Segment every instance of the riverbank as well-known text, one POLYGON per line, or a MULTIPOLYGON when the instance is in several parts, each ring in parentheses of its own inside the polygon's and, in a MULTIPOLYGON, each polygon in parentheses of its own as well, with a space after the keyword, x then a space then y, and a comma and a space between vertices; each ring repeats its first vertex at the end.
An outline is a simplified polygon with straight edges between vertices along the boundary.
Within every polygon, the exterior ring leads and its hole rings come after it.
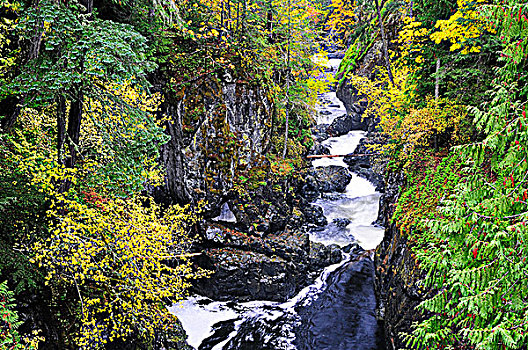
MULTIPOLYGON (((189 343, 198 349, 335 349, 344 344, 364 349, 381 350, 382 328, 376 317, 376 301, 374 291, 374 266, 370 250, 375 248, 383 237, 383 229, 372 225, 378 215, 379 194, 368 180, 348 171, 347 164, 338 158, 313 160, 314 169, 299 189, 301 194, 309 194, 313 203, 304 206, 311 209, 311 215, 305 215, 304 225, 297 228, 298 236, 291 231, 280 234, 284 239, 278 240, 274 234, 261 237, 242 236, 232 233, 226 234, 218 224, 210 232, 211 239, 229 248, 214 248, 213 254, 224 254, 222 278, 229 284, 229 291, 216 285, 215 277, 195 290, 206 296, 194 296, 183 302, 183 307, 173 306, 170 310, 178 316, 189 335, 189 343), (301 267, 308 261, 317 261, 313 273, 301 267), (292 255, 297 259, 295 271, 287 271, 292 255), (321 259, 330 249, 332 260, 321 259), (292 282, 290 274, 306 284, 292 282), (336 317, 336 312, 348 317, 336 317), (345 185, 333 186, 341 181, 345 185), (304 286, 300 291, 294 286, 304 286), (344 173, 334 172, 342 168, 344 173), (246 284, 251 279, 256 282, 246 284)), ((318 148, 325 148, 332 153, 341 152, 352 153, 366 135, 364 131, 349 131, 341 135, 319 140, 318 148)), ((319 125, 332 123, 347 112, 333 91, 322 95, 319 110, 319 125)), ((225 211, 223 218, 234 217, 225 211)), ((335 59, 333 69, 337 68, 339 61, 335 59)))

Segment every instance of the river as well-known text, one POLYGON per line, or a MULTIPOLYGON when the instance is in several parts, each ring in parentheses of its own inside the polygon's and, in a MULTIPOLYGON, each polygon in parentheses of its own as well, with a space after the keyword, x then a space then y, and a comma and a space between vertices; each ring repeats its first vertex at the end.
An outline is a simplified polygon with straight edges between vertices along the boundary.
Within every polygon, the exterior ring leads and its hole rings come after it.
MULTIPOLYGON (((352 173, 352 179, 345 192, 318 199, 315 204, 321 206, 330 224, 323 229, 310 232, 310 239, 325 244, 337 244, 344 247, 355 241, 364 249, 358 252, 343 253, 343 260, 339 263, 325 268, 315 282, 284 303, 267 301, 255 301, 242 303, 226 302, 216 302, 202 296, 193 296, 170 309, 180 320, 189 337, 187 342, 198 350, 257 350, 261 349, 278 350, 294 349, 301 350, 374 350, 383 349, 380 325, 375 316, 376 302, 374 291, 374 266, 372 260, 372 251, 383 239, 383 229, 372 225, 377 216, 380 195, 371 183, 352 173), (333 219, 346 218, 352 222, 345 227, 332 224, 333 219)), ((318 124, 329 124, 335 118, 346 113, 343 105, 337 98, 335 92, 327 92, 321 96, 318 124)), ((330 148, 332 154, 345 154, 352 153, 365 133, 361 131, 352 131, 345 135, 328 139, 323 144, 330 148)), ((326 158, 313 161, 313 166, 346 165, 341 158, 326 158)), ((330 60, 330 66, 336 71, 340 60, 330 60)))

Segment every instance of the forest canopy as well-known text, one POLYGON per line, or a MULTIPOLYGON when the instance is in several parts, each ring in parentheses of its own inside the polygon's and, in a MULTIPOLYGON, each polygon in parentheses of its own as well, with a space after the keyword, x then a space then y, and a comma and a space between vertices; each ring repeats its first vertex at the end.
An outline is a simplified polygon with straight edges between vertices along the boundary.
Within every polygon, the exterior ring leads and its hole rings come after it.
POLYGON ((48 341, 69 348, 101 349, 132 342, 151 349, 157 341, 177 342, 176 319, 166 306, 185 297, 193 280, 210 275, 192 260, 203 234, 203 221, 216 215, 221 204, 234 200, 238 216, 248 218, 247 232, 264 235, 257 203, 270 192, 282 203, 298 203, 293 184, 307 166, 305 157, 314 143, 312 132, 318 96, 332 85, 349 90, 365 107, 363 117, 375 121, 373 130, 386 140, 375 149, 386 174, 401 173, 404 179, 390 224, 408 239, 412 257, 422 274, 418 285, 424 299, 419 306, 420 316, 408 333, 399 335, 413 349, 522 349, 528 344, 527 277, 528 166, 526 105, 528 97, 528 4, 514 0, 347 0, 317 1, 183 0, 116 0, 0 0, 0 257, 0 285, 1 345, 13 349, 31 349, 48 341), (51 333, 27 319, 21 320, 18 312, 35 300, 44 307, 45 319, 59 330, 51 333), (343 54, 336 80, 324 70, 328 48, 343 54), (247 120, 237 120, 233 100, 240 105, 247 120))

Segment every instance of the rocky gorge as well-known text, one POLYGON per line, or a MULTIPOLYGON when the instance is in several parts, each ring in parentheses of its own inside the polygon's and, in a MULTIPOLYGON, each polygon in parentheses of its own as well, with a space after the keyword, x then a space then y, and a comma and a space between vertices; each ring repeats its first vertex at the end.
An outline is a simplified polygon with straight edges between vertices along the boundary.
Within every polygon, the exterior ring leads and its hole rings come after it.
MULTIPOLYGON (((194 296, 183 303, 183 310, 176 305, 170 309, 182 320, 183 326, 190 334, 190 344, 200 349, 315 349, 336 349, 345 346, 367 349, 380 349, 384 347, 383 327, 376 312, 377 303, 374 291, 374 267, 372 249, 377 246, 383 235, 383 228, 371 226, 378 216, 378 204, 380 196, 374 189, 383 189, 382 175, 375 171, 365 155, 356 162, 346 159, 319 159, 294 183, 295 196, 282 228, 247 231, 237 207, 230 200, 224 204, 218 216, 202 224, 206 233, 198 249, 204 252, 195 259, 195 263, 214 272, 210 277, 196 282, 193 288, 194 296), (195 328, 192 315, 200 315, 210 328, 195 328), (346 334, 340 338, 324 332, 325 327, 340 329, 346 334), (334 312, 343 313, 343 322, 334 323, 334 312)), ((311 154, 369 153, 365 144, 372 141, 374 132, 367 134, 352 119, 361 119, 362 107, 358 106, 351 118, 334 94, 329 97, 322 96, 319 124, 314 127, 315 141, 311 154)))
POLYGON ((304 0, 293 1, 185 0, 126 1, 90 0, 3 0, 0 11, 0 349, 58 350, 337 350, 458 349, 515 350, 528 349, 528 122, 526 117, 528 70, 528 4, 521 1, 390 1, 304 0))
POLYGON ((376 146, 387 142, 376 129, 377 121, 363 117, 365 106, 354 93, 344 93, 347 84, 338 85, 337 95, 343 102, 322 95, 319 123, 312 128, 315 141, 310 153, 314 155, 343 154, 342 160, 319 159, 291 184, 295 189, 294 196, 281 205, 278 197, 263 192, 261 198, 271 204, 252 217, 262 224, 252 226, 248 232, 248 218, 236 198, 228 199, 214 212, 218 216, 203 223, 204 236, 198 248, 203 253, 195 259, 196 264, 213 272, 212 276, 194 283, 192 298, 184 302, 184 310, 175 305, 171 310, 182 319, 185 330, 192 328, 190 342, 199 349, 332 349, 352 347, 360 349, 399 349, 405 345, 399 334, 409 331, 412 323, 420 318, 415 308, 421 300, 420 275, 405 239, 390 221, 404 178, 397 173, 387 172, 383 161, 374 160, 376 146), (381 194, 373 197, 371 220, 386 229, 377 228, 380 239, 366 250, 348 237, 348 231, 360 238, 362 228, 352 225, 354 217, 339 216, 341 205, 347 205, 346 194, 353 178, 366 180, 381 194), (187 312, 201 314, 205 323, 210 322, 209 331, 202 329, 197 336, 187 312), (326 340, 325 327, 344 327, 342 332, 349 334, 338 341, 326 340), (347 321, 340 326, 324 316, 335 306, 347 321), (344 136, 358 141, 351 150, 347 140, 336 148, 333 142, 344 136), (313 329, 300 326, 307 319, 316 324, 313 329), (361 339, 362 332, 375 332, 361 339), (367 322, 370 326, 360 325, 356 322, 367 322), (369 316, 358 321, 363 313, 369 316), (336 287, 341 292, 329 292, 336 287))

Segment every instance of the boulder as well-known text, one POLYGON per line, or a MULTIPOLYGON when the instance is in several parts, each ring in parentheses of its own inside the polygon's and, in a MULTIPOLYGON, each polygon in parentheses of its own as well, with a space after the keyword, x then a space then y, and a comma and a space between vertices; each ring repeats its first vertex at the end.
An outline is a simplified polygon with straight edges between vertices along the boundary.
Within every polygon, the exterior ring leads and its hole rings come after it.
POLYGON ((319 271, 326 266, 341 261, 341 252, 338 246, 331 246, 327 247, 321 244, 309 242, 308 234, 302 231, 286 231, 276 234, 271 234, 263 238, 249 235, 231 229, 223 228, 224 232, 220 234, 215 232, 215 236, 223 236, 223 244, 203 249, 204 253, 196 258, 194 262, 199 266, 212 272, 211 277, 198 280, 193 283, 193 288, 195 292, 215 300, 230 300, 235 301, 264 300, 285 301, 314 280, 317 276, 319 271))
POLYGON ((321 269, 329 265, 329 263, 332 264, 338 263, 342 258, 342 253, 340 247, 334 244, 327 246, 321 243, 315 242, 310 242, 310 265, 313 270, 321 269))
POLYGON ((358 108, 356 113, 355 109, 350 113, 338 117, 331 123, 326 132, 330 135, 335 136, 339 136, 344 135, 353 130, 362 130, 367 131, 369 130, 370 120, 366 118, 363 118, 363 108, 358 108))
POLYGON ((248 251, 244 251, 232 248, 208 249, 199 261, 200 266, 207 268, 214 272, 211 277, 200 280, 194 287, 196 292, 215 300, 235 300, 242 301, 263 299, 280 301, 288 298, 295 293, 296 278, 295 265, 277 256, 270 257, 264 254, 248 251))
POLYGON ((330 152, 329 148, 325 146, 318 142, 314 142, 314 144, 311 149, 310 148, 309 154, 314 155, 326 155, 330 154, 330 152))
POLYGON ((320 194, 318 183, 314 176, 308 174, 304 176, 302 183, 299 184, 299 187, 296 192, 308 202, 312 202, 319 198, 320 194))
POLYGON ((311 204, 308 204, 301 209, 304 215, 306 222, 318 226, 326 226, 328 223, 326 217, 324 216, 323 209, 319 206, 311 204))
POLYGON ((374 137, 370 137, 361 139, 359 144, 351 155, 344 157, 343 161, 349 166, 349 171, 350 171, 368 180, 376 186, 376 190, 380 192, 384 192, 384 183, 382 173, 382 168, 378 169, 374 169, 374 163, 371 156, 367 155, 374 153, 368 146, 371 145, 381 144, 384 140, 374 137), (364 156, 357 156, 360 154, 364 154, 364 156))
POLYGON ((315 141, 320 143, 324 141, 330 137, 330 136, 327 132, 327 130, 329 126, 328 124, 318 124, 311 129, 312 133, 313 138, 314 136, 315 141))
POLYGON ((334 225, 340 228, 344 228, 348 226, 351 222, 352 221, 346 218, 335 218, 332 222, 334 225))
POLYGON ((328 166, 315 168, 312 173, 317 182, 318 187, 319 191, 324 192, 344 192, 352 177, 350 173, 345 167, 334 165, 328 166))

